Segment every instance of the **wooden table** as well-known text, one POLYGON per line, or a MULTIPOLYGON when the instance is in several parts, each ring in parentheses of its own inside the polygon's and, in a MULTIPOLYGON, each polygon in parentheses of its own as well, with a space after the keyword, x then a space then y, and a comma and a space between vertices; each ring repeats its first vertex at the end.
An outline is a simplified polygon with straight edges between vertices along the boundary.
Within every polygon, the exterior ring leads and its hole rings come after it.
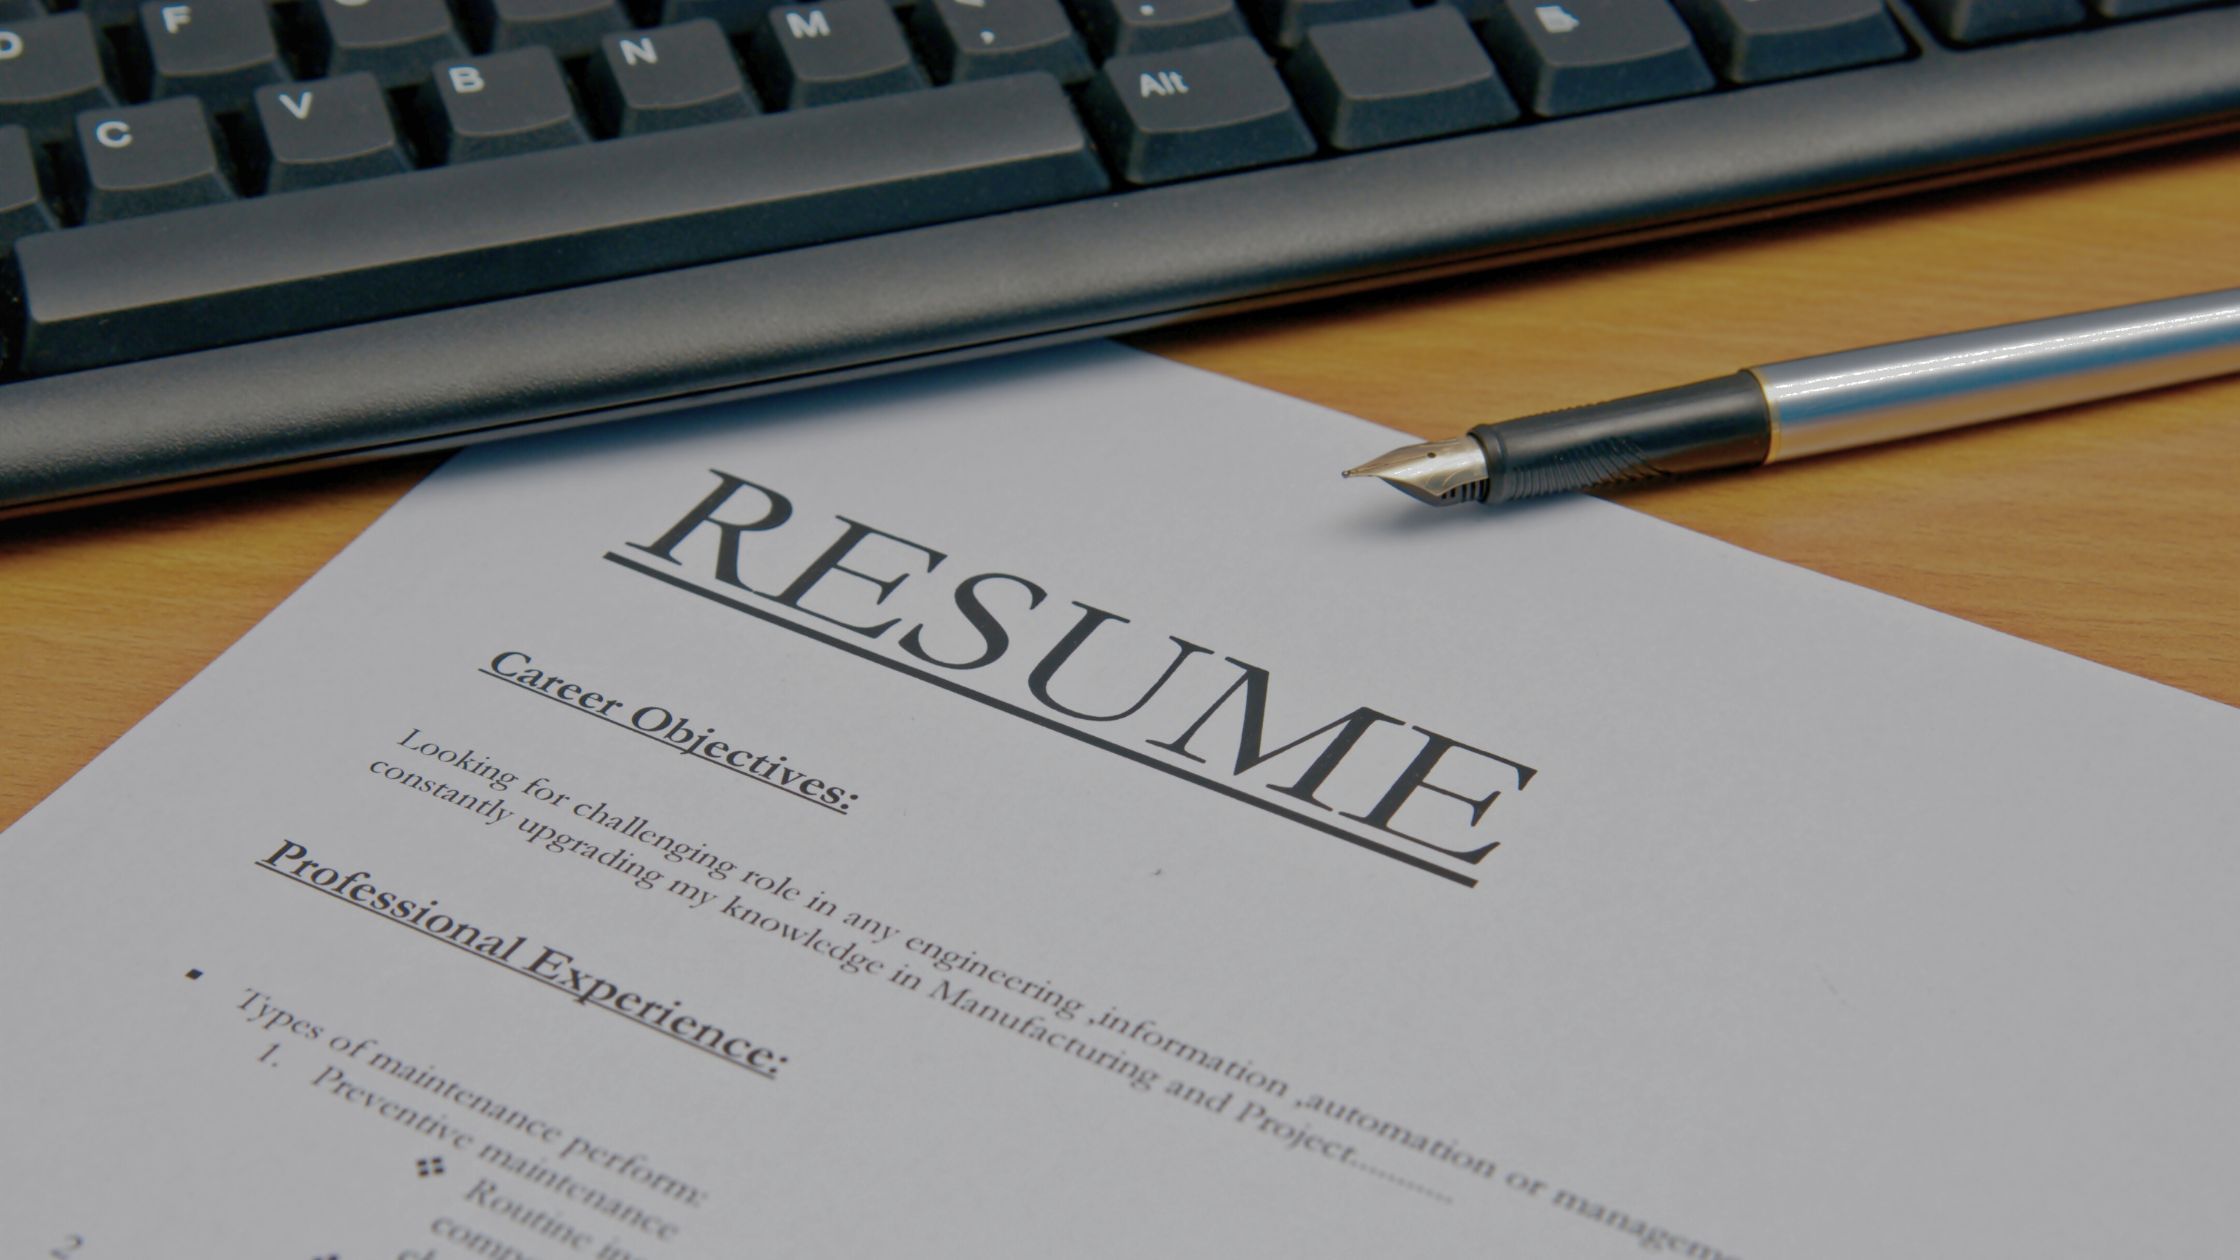
MULTIPOLYGON (((1163 354, 1427 436, 1452 434, 1472 423, 1717 375, 1741 366, 1943 331, 2240 285, 2240 144, 2225 142, 1910 200, 1158 334, 1140 341, 1163 354)), ((2240 377, 1880 449, 1625 494, 1627 504, 1731 542, 2228 703, 2240 703, 2240 377)), ((225 648, 434 465, 420 459, 0 524, 0 826, 13 821, 225 648)))

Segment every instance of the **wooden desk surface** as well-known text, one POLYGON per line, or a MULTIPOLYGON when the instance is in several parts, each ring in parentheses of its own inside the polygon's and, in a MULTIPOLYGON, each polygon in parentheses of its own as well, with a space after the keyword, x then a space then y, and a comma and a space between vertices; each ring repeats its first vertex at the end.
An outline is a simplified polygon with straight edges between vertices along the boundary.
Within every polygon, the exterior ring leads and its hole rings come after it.
MULTIPOLYGON (((1159 334, 1140 343, 1176 358, 1427 436, 1453 434, 1473 423, 1718 375, 1741 366, 1943 331, 2240 285, 2240 145, 2224 143, 1935 196, 1159 334)), ((2240 377, 1858 453, 1626 494, 1629 505, 1756 550, 2228 703, 2240 703, 2240 377)), ((218 654, 434 465, 423 459, 0 524, 0 826, 12 822, 218 654)))

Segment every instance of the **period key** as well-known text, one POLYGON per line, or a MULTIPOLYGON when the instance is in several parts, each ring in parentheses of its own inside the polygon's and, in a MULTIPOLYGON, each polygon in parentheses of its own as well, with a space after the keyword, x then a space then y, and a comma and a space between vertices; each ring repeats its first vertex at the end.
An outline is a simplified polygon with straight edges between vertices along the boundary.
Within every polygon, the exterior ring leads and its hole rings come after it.
POLYGON ((1100 53, 1107 56, 1144 53, 1210 43, 1249 35, 1249 30, 1233 0, 1078 0, 1077 13, 1100 53))
POLYGON ((1048 72, 1069 85, 1085 80, 1093 71, 1087 52, 1057 0, 920 0, 913 13, 913 26, 935 75, 945 83, 1037 70, 1048 72))

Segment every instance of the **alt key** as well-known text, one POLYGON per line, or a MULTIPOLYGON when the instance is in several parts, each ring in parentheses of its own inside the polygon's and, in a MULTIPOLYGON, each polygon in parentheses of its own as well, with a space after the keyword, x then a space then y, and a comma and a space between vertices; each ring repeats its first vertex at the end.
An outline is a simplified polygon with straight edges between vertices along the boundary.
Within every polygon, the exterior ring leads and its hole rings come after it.
POLYGON ((1084 101, 1092 124, 1126 179, 1138 184, 1154 184, 1303 157, 1314 152, 1316 144, 1271 63, 1251 39, 1234 39, 1195 47, 1112 58, 1092 81, 1084 101))

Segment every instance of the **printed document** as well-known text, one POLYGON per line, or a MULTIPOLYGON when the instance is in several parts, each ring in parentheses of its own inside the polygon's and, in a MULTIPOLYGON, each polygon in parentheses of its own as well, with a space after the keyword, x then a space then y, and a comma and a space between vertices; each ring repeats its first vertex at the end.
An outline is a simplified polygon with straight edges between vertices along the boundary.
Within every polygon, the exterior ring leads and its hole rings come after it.
POLYGON ((2221 1255, 2240 1150, 2240 914, 2240 712, 1756 556, 1593 499, 1435 513, 1335 473, 1393 443, 1391 432, 1145 355, 1104 345, 475 451, 432 476, 241 642, 0 840, 0 951, 10 974, 0 1045, 0 1255, 85 1260, 163 1256, 525 1260, 785 1256, 1673 1256, 1691 1259, 2221 1255))

